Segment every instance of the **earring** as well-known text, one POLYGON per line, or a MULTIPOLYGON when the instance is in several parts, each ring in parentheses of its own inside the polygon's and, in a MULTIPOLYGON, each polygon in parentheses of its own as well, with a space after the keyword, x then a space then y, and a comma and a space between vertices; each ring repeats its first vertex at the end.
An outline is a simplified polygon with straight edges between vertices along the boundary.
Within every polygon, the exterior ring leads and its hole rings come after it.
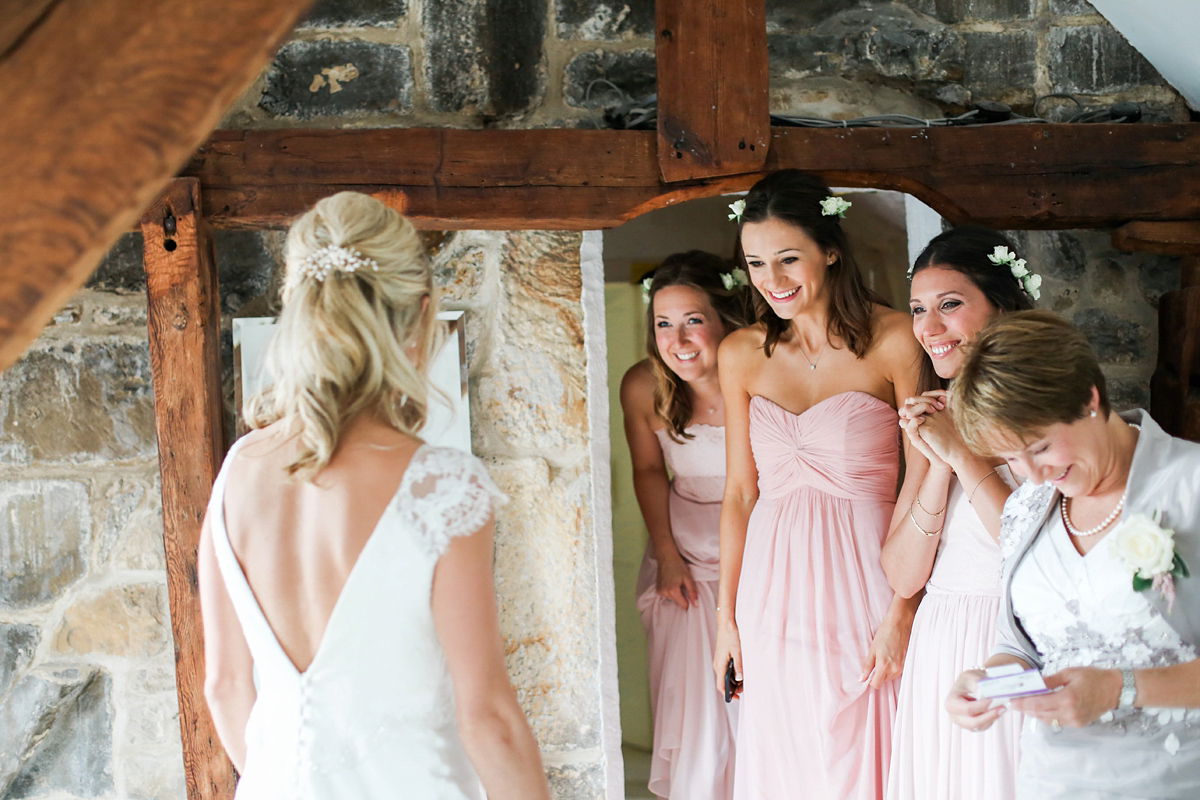
POLYGON ((1094 418, 1098 415, 1095 409, 1092 409, 1090 412, 1090 417, 1094 418))

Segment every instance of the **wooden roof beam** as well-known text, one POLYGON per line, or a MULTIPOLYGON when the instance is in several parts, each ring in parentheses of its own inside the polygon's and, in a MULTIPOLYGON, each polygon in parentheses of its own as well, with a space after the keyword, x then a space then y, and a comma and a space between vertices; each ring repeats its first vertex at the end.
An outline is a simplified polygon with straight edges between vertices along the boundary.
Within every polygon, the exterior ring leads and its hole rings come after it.
POLYGON ((134 227, 143 208, 150 205, 249 83, 259 74, 311 0, 227 0, 218 7, 189 0, 34 0, 28 3, 0 0, 0 173, 0 369, 9 366, 62 305, 80 287, 119 234, 134 227))

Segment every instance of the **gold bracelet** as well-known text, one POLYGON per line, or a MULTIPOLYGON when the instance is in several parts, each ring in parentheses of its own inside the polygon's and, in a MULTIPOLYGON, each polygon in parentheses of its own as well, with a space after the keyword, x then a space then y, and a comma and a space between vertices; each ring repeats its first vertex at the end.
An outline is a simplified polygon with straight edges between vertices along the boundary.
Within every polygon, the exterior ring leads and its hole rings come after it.
POLYGON ((968 497, 968 502, 973 505, 973 496, 985 480, 993 475, 999 475, 996 468, 992 468, 989 472, 984 475, 975 485, 968 497))
POLYGON ((910 519, 915 528, 923 534, 928 537, 936 536, 942 532, 944 525, 936 530, 931 532, 923 529, 916 520, 913 511, 913 506, 910 505, 910 519))
POLYGON ((915 500, 916 507, 921 509, 926 514, 934 518, 942 516, 948 508, 948 503, 940 512, 930 512, 926 509, 924 507, 920 500, 918 491, 915 500))

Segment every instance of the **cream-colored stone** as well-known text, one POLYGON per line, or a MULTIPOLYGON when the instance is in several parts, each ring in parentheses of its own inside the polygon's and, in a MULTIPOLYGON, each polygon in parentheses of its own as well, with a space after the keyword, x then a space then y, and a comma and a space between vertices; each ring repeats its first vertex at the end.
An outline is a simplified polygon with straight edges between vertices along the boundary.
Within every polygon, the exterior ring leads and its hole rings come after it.
POLYGON ((118 700, 126 710, 126 722, 114 744, 115 761, 120 765, 118 784, 128 799, 185 799, 186 791, 175 677, 169 657, 164 654, 155 660, 159 665, 136 670, 131 673, 118 700))
POLYGON ((496 579, 509 673, 542 748, 550 752, 600 746, 600 699, 599 695, 594 533, 589 515, 590 476, 585 469, 552 470, 543 459, 527 458, 512 460, 493 460, 489 465, 496 482, 511 500, 498 514, 495 556, 496 579))
POLYGON ((164 652, 170 640, 169 616, 165 584, 142 583, 107 588, 79 597, 65 613, 54 642, 54 650, 59 654, 76 655, 95 653, 133 658, 145 658, 164 652))
POLYGON ((91 528, 86 486, 81 482, 61 480, 33 480, 0 482, 0 608, 29 608, 51 601, 86 572, 91 540, 91 528))

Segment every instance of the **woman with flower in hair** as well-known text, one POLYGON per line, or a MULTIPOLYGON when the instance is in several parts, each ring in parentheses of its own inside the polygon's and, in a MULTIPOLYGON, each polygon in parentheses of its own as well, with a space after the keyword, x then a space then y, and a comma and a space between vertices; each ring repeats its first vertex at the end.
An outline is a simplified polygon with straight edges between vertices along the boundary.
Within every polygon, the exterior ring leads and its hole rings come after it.
POLYGON ((287 237, 283 308, 267 357, 274 383, 246 415, 253 430, 231 447, 213 489, 199 546, 199 582, 205 639, 205 694, 221 741, 239 773, 237 800, 428 797, 447 800, 550 798, 534 738, 506 674, 492 578, 493 513, 504 499, 477 458, 459 451, 424 445, 419 438, 430 390, 425 372, 437 342, 436 299, 429 262, 412 223, 370 196, 345 191, 321 201, 294 222, 287 237))
POLYGON ((718 529, 725 463, 724 408, 717 376, 717 347, 727 334, 748 323, 744 272, 709 252, 693 251, 668 256, 644 283, 647 293, 647 358, 632 367, 622 380, 621 395, 626 434, 633 462, 634 488, 650 537, 638 582, 638 605, 648 637, 651 694, 654 717, 654 750, 649 787, 657 797, 675 800, 728 800, 732 797, 737 709, 711 693, 708 676, 714 645, 719 546, 718 529))
POLYGON ((900 690, 888 786, 888 799, 1013 800, 1020 729, 1016 714, 1001 720, 994 731, 979 737, 954 726, 941 707, 945 690, 964 669, 983 663, 991 651, 1000 604, 1000 510, 1015 484, 1004 462, 971 453, 953 427, 947 389, 963 363, 966 348, 990 321, 1002 314, 1031 308, 1041 284, 1002 233, 978 226, 962 226, 933 238, 913 264, 910 306, 913 331, 925 352, 922 364, 924 393, 907 399, 898 411, 908 440, 931 464, 920 484, 911 481, 899 497, 881 560, 893 589, 907 597, 926 592, 915 617, 900 690))
POLYGON ((1169 436, 1141 409, 1116 414, 1109 405, 1104 375, 1086 338, 1063 319, 1044 311, 1024 311, 1003 316, 979 333, 967 354, 954 385, 951 412, 964 441, 977 452, 1003 458, 1015 475, 1028 479, 1005 502, 999 539, 1004 561, 997 641, 985 666, 1032 671, 1021 696, 1004 705, 986 685, 984 669, 965 669, 951 688, 945 706, 957 723, 974 732, 991 726, 1011 708, 1026 715, 1015 794, 1022 800, 1116 800, 1120 798, 1200 798, 1200 578, 1190 575, 1187 566, 1200 564, 1200 445, 1169 436))
MULTIPOLYGON (((718 362, 726 416, 727 477, 720 522, 720 579, 714 666, 719 686, 730 660, 743 681, 734 797, 746 800, 793 797, 879 800, 884 794, 896 697, 894 680, 901 672, 915 601, 893 595, 880 563, 880 552, 895 502, 900 452, 896 407, 916 392, 920 352, 907 315, 891 310, 865 286, 839 222, 848 204, 815 177, 787 169, 760 180, 733 212, 740 218, 739 244, 753 290, 757 324, 730 334, 720 345, 718 362)), ((910 446, 906 480, 920 480, 928 463, 910 446)))

